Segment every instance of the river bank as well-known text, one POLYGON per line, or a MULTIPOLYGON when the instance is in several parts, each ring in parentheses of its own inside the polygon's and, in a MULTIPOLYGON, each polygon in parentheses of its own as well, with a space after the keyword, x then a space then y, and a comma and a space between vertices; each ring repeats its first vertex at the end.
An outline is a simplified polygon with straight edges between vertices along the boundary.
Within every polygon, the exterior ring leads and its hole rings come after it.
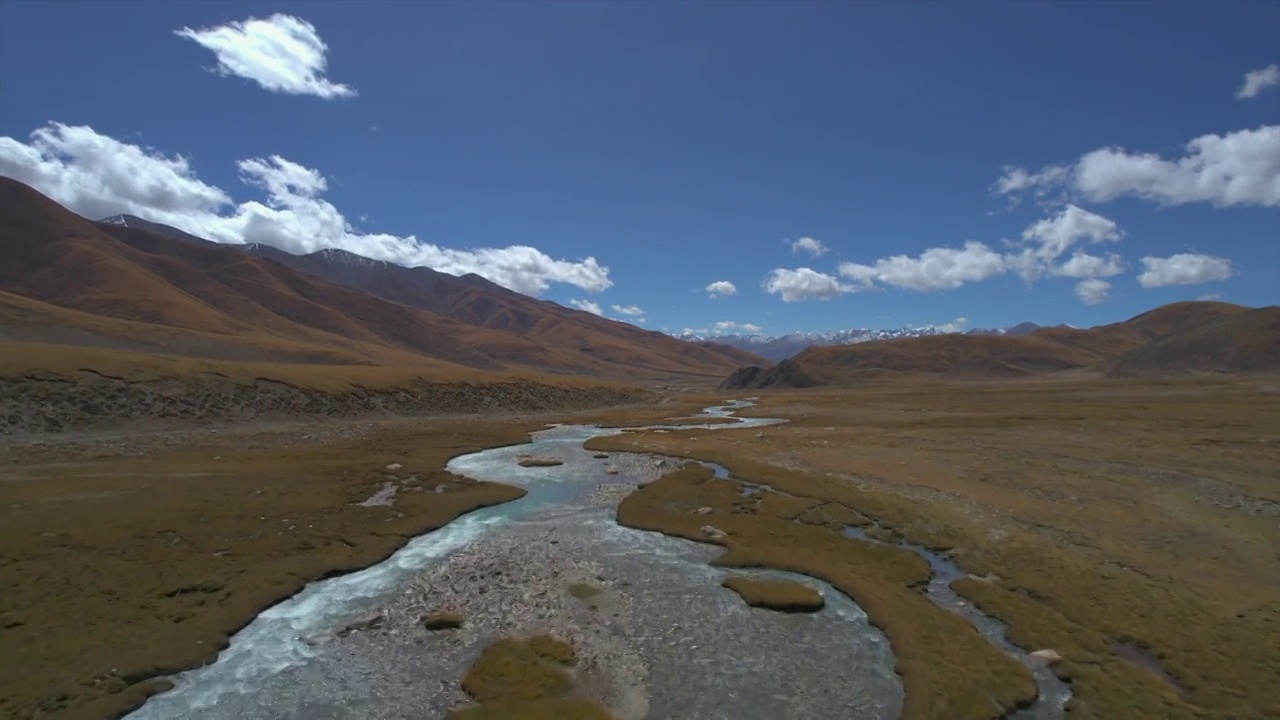
POLYGON ((901 698, 888 645, 857 607, 827 585, 828 608, 812 616, 788 616, 748 607, 719 584, 725 573, 707 564, 716 549, 668 537, 619 528, 611 517, 618 498, 672 469, 666 460, 640 455, 598 457, 580 446, 593 430, 569 426, 535 433, 532 446, 513 446, 455 458, 448 469, 473 478, 500 478, 530 491, 523 500, 472 514, 413 543, 386 564, 405 578, 387 593, 371 587, 369 570, 314 586, 317 596, 284 603, 272 614, 291 618, 290 623, 254 633, 254 625, 232 640, 231 652, 242 650, 278 664, 273 668, 226 660, 178 678, 176 690, 154 698, 133 718, 170 717, 176 712, 192 718, 273 717, 439 717, 467 701, 457 685, 462 673, 490 640, 507 635, 550 634, 571 641, 580 656, 578 686, 620 718, 671 717, 735 718, 772 709, 774 716, 827 717, 856 708, 860 717, 896 718, 901 698), (834 686, 812 671, 815 662, 860 668, 856 676, 834 686), (465 618, 460 630, 431 631, 423 627, 422 618, 445 610, 465 618), (319 607, 320 594, 346 607, 346 619, 335 624, 319 607), (562 461, 563 465, 525 468, 517 462, 525 452, 562 461), (413 554, 419 541, 450 550, 413 554))
POLYGON ((165 686, 160 676, 211 661, 231 636, 264 609, 300 591, 310 580, 356 570, 381 562, 416 535, 444 525, 467 511, 519 497, 521 490, 462 479, 444 470, 450 457, 491 447, 524 442, 530 432, 556 421, 616 421, 624 416, 646 419, 695 412, 707 402, 691 394, 660 404, 580 411, 497 413, 341 421, 323 418, 199 426, 179 425, 144 432, 123 430, 0 438, 0 543, 6 549, 0 567, 0 666, 0 717, 100 718, 121 714, 165 686), (399 488, 391 503, 368 503, 390 482, 399 488))

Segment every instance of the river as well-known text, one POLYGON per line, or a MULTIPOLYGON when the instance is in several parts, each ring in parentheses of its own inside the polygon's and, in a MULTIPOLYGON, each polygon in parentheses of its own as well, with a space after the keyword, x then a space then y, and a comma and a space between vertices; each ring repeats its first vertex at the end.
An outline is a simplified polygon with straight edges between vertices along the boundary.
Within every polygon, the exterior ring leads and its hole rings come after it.
MULTIPOLYGON (((578 686, 603 701, 620 720, 651 718, 897 718, 902 706, 902 689, 888 641, 853 601, 826 583, 786 573, 758 572, 752 574, 797 580, 821 589, 828 603, 819 613, 790 615, 749 607, 719 583, 728 571, 708 565, 719 548, 619 526, 613 518, 617 503, 637 486, 669 472, 679 461, 654 455, 588 452, 581 446, 588 438, 625 432, 591 426, 557 425, 533 434, 529 444, 491 449, 455 458, 447 467, 456 474, 523 487, 529 493, 518 501, 473 512, 436 531, 417 537, 386 561, 361 571, 317 582, 261 614, 233 637, 214 663, 173 677, 175 685, 129 716, 135 720, 263 718, 433 718, 467 702, 458 681, 488 641, 500 636, 549 632, 573 643, 579 654, 578 686), (421 628, 421 617, 440 609, 459 611, 467 620, 460 630, 433 632, 421 628), (518 459, 529 455, 563 462, 555 467, 520 467, 518 459), (599 593, 585 599, 568 592, 573 586, 599 593)), ((1005 639, 1002 626, 955 596, 946 585, 962 571, 947 559, 915 546, 905 546, 928 559, 936 574, 926 594, 940 606, 963 615, 990 641, 1034 668, 1041 698, 1014 716, 1022 720, 1059 720, 1069 692, 1058 679, 1005 639)), ((734 418, 737 422, 655 426, 646 429, 721 431, 781 423, 782 419, 734 418)), ((702 412, 707 419, 725 419, 750 402, 730 401, 702 412)))

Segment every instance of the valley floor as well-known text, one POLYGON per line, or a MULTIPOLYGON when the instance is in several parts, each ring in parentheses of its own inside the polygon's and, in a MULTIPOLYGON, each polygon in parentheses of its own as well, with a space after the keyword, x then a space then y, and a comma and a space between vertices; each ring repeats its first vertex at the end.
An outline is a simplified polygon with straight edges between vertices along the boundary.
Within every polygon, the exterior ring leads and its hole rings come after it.
MULTIPOLYGON (((835 541, 787 520, 841 505, 878 522, 874 534, 947 550, 969 575, 952 585, 966 599, 1009 624, 1010 639, 1028 650, 1052 649, 1065 658, 1054 669, 1073 686, 1072 718, 1280 718, 1280 420, 1280 378, 1237 379, 919 384, 765 394, 745 415, 789 417, 792 423, 748 433, 640 433, 593 440, 594 449, 645 451, 712 461, 728 466, 734 477, 785 492, 775 508, 748 508, 704 478, 651 486, 624 503, 622 522, 678 534, 691 532, 686 507, 713 506, 709 521, 730 534, 724 564, 764 565, 822 576, 850 594, 894 642, 907 693, 907 717, 947 717, 928 702, 936 693, 992 681, 991 668, 938 646, 951 630, 923 628, 920 614, 906 615, 910 599, 895 576, 904 557, 864 557, 852 568, 846 552, 825 552, 835 541)), ((1010 674, 1005 692, 1016 697, 1026 680, 1010 674)))
POLYGON ((641 422, 699 410, 711 397, 679 393, 668 403, 581 411, 495 412, 377 420, 298 419, 193 425, 169 421, 159 430, 0 435, 0 695, 0 717, 98 718, 115 716, 165 685, 150 678, 209 661, 232 634, 265 608, 295 592, 312 579, 368 566, 391 554, 413 536, 444 525, 467 511, 520 497, 522 489, 464 479, 443 471, 448 458, 481 449, 527 441, 528 433, 552 422, 641 422), (391 475, 421 491, 400 493, 393 506, 359 504, 374 496, 391 475))
MULTIPOLYGON (((758 429, 641 432, 591 440, 592 450, 651 452, 717 462, 732 470, 731 480, 688 469, 645 486, 621 502, 621 524, 693 537, 708 523, 727 533, 720 564, 774 567, 822 578, 851 596, 890 639, 904 680, 906 718, 992 718, 1027 695, 1030 678, 959 622, 919 599, 918 583, 929 574, 918 557, 886 546, 859 546, 840 531, 850 524, 891 543, 899 538, 949 552, 969 575, 953 585, 963 597, 1009 623, 1009 638, 1028 650, 1053 649, 1064 658, 1054 669, 1073 683, 1072 718, 1262 718, 1280 714, 1280 421, 1280 378, 1136 382, 1110 381, 885 385, 872 388, 767 393, 743 415, 787 417, 789 424, 758 429), (779 490, 754 494, 744 481, 779 490)), ((548 421, 640 425, 697 411, 716 396, 674 392, 667 403, 594 411, 213 426, 148 433, 59 435, 3 439, 0 483, 0 716, 105 717, 133 706, 163 684, 147 679, 206 661, 257 612, 316 578, 376 563, 419 533, 442 526, 468 510, 515 499, 523 490, 460 478, 443 470, 449 457, 521 441, 548 421), (391 476, 403 489, 392 506, 369 503, 391 476)))

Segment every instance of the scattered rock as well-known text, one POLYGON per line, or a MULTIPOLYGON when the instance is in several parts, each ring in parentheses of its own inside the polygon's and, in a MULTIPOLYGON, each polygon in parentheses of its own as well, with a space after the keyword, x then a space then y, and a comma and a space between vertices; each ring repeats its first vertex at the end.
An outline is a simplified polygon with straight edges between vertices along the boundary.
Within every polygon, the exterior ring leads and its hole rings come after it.
POLYGON ((595 453, 593 456, 594 459, 608 459, 609 455, 606 453, 595 453))
POLYGON ((1047 665, 1053 665, 1059 662, 1064 658, 1056 651, 1052 649, 1041 649, 1028 654, 1030 657, 1047 665))
POLYGON ((430 631, 434 631, 459 628, 464 624, 464 619, 462 615, 455 612, 443 611, 438 611, 422 618, 422 624, 424 628, 430 631))
POLYGON ((613 468, 611 468, 606 471, 606 474, 612 475, 616 475, 620 473, 618 470, 613 468))
POLYGON ((393 482, 386 482, 377 492, 365 500, 356 504, 362 507, 389 506, 394 505, 394 497, 397 491, 397 485, 393 482))
POLYGON ((710 507, 701 507, 693 511, 695 514, 704 515, 709 514, 714 510, 710 507))
POLYGON ((389 471, 393 471, 398 470, 403 466, 398 463, 392 463, 385 466, 385 470, 389 471))
POLYGON ((709 525, 704 525, 699 529, 702 535, 710 539, 717 540, 726 538, 727 534, 723 531, 709 525))
POLYGON ((381 627, 385 619, 381 612, 372 612, 357 619, 347 624, 336 633, 340 637, 345 637, 353 632, 375 629, 381 627))

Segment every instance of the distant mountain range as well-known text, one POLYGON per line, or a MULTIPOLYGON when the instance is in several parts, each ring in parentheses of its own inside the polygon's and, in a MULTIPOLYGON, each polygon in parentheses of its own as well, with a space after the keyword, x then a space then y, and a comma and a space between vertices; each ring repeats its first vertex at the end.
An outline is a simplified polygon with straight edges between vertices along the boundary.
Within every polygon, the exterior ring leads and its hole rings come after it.
MULTIPOLYGON (((676 334, 679 339, 701 343, 713 343, 746 351, 776 362, 789 358, 810 347, 850 345, 874 341, 955 334, 986 336, 1017 336, 1028 335, 1045 326, 1030 322, 1024 322, 1007 328, 973 329, 965 332, 932 326, 912 328, 876 329, 855 328, 824 333, 794 333, 778 336, 758 334, 703 335, 688 332, 676 334)), ((1069 328, 1074 326, 1061 324, 1054 327, 1069 328)))
POLYGON ((754 390, 770 388, 801 388, 926 377, 975 380, 1007 379, 1049 375, 1142 378, 1205 374, 1216 375, 1273 374, 1280 371, 1280 306, 1253 308, 1217 302, 1181 302, 1160 307, 1125 321, 1084 330, 1072 328, 1041 328, 1030 333, 950 334, 810 348, 771 367, 751 366, 738 369, 720 387, 730 390, 754 390))

